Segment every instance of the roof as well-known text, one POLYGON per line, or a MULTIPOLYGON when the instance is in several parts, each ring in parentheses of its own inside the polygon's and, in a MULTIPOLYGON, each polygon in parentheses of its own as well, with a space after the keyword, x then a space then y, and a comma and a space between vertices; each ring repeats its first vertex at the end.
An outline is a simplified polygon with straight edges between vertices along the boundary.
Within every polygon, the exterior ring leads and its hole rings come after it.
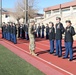
POLYGON ((69 2, 57 5, 45 8, 44 9, 45 13, 46 11, 55 10, 60 8, 64 9, 62 8, 66 8, 72 6, 76 6, 76 1, 72 1, 70 2, 69 2))

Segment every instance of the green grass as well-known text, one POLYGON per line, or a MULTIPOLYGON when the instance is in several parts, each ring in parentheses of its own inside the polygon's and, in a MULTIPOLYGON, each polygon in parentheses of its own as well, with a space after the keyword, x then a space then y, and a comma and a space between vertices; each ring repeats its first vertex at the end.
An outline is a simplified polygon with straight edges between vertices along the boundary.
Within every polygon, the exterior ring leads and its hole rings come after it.
POLYGON ((31 65, 24 60, 19 57, 10 51, 6 48, 1 45, 0 46, 0 75, 45 75, 43 73, 36 68, 31 65))

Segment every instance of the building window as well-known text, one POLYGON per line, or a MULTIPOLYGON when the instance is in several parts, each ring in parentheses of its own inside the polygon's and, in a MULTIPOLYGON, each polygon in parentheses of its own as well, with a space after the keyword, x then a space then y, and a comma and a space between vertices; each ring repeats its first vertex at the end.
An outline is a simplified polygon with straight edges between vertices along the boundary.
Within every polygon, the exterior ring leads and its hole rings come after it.
POLYGON ((10 15, 5 15, 5 18, 8 18, 9 16, 10 15))
POLYGON ((76 6, 72 8, 74 9, 72 10, 76 10, 76 6))
POLYGON ((62 12, 65 12, 70 11, 70 8, 66 8, 62 9, 62 12))
POLYGON ((47 11, 46 14, 51 14, 51 11, 47 11))
POLYGON ((60 11, 58 10, 54 10, 53 13, 58 13, 60 11))

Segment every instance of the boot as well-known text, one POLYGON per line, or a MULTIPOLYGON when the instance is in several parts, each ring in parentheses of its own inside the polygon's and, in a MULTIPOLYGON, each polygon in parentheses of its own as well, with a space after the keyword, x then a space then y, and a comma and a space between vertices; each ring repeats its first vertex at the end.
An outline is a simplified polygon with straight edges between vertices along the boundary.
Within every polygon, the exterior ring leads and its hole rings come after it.
POLYGON ((37 55, 33 49, 32 54, 33 56, 37 56, 37 55))
POLYGON ((32 50, 30 50, 30 54, 32 54, 32 50))

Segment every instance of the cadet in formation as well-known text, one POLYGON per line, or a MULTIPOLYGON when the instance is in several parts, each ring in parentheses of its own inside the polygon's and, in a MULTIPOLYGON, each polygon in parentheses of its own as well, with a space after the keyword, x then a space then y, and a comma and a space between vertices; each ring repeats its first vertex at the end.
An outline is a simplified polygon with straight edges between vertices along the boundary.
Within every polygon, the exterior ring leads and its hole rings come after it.
POLYGON ((39 23, 38 25, 37 31, 38 33, 38 38, 42 37, 41 36, 41 27, 39 23))
POLYGON ((62 58, 64 59, 68 58, 69 53, 70 54, 70 58, 69 61, 72 61, 73 59, 73 47, 72 49, 73 43, 73 36, 75 35, 75 31, 73 26, 70 25, 72 24, 70 20, 67 20, 66 23, 67 26, 65 30, 65 41, 64 39, 65 43, 65 47, 66 49, 65 56, 62 58))
POLYGON ((64 33, 64 29, 63 25, 60 21, 62 20, 60 19, 62 18, 58 17, 56 19, 57 22, 55 27, 56 29, 55 40, 56 38, 56 52, 55 56, 61 57, 62 55, 62 34, 64 33))
POLYGON ((44 38, 44 31, 45 27, 43 23, 42 24, 42 38, 44 38))
POLYGON ((30 42, 29 46, 30 54, 35 55, 33 56, 37 56, 37 54, 35 52, 35 33, 36 35, 35 23, 34 21, 31 21, 29 25, 29 38, 30 42))
POLYGON ((49 35, 50 47, 50 54, 53 54, 54 52, 54 45, 55 35, 55 31, 53 22, 50 22, 49 25, 49 31, 48 35, 49 35))
POLYGON ((49 34, 49 25, 47 23, 46 26, 47 24, 46 29, 46 39, 49 39, 48 32, 49 34))

